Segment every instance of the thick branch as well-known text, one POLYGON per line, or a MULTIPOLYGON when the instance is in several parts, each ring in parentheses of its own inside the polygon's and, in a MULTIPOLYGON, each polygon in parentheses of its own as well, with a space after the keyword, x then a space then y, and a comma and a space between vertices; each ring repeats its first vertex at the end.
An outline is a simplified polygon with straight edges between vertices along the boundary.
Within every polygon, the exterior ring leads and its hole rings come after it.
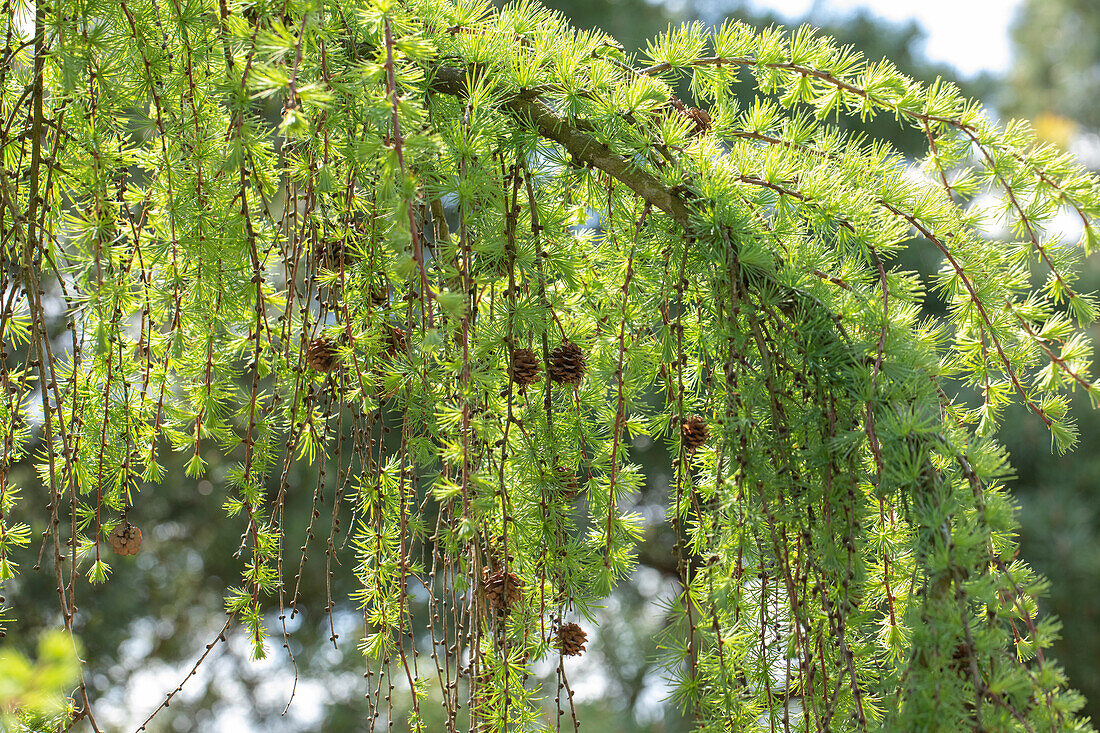
MULTIPOLYGON (((532 93, 521 92, 503 102, 504 109, 518 119, 529 122, 542 136, 560 144, 576 159, 601 170, 627 186, 654 207, 665 212, 687 230, 692 225, 692 210, 685 201, 651 174, 641 169, 629 160, 613 153, 606 144, 583 132, 556 115, 532 93)), ((466 97, 468 73, 464 68, 439 66, 433 69, 430 90, 460 97, 466 97)))

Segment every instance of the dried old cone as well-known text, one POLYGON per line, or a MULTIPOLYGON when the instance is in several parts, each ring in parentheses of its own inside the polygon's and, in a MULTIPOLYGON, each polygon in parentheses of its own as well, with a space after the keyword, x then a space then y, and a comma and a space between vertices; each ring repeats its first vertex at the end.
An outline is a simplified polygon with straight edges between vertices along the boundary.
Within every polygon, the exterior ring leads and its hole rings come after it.
POLYGON ((706 421, 701 417, 697 415, 692 415, 683 420, 681 424, 681 435, 684 447, 689 452, 694 452, 705 444, 708 440, 710 436, 708 427, 706 421))
POLYGON ((140 529, 134 526, 123 519, 108 536, 108 542, 114 552, 121 556, 135 555, 139 552, 142 542, 142 533, 140 529))
POLYGON ((533 350, 521 348, 513 351, 509 374, 512 381, 519 386, 521 394, 525 391, 527 386, 542 380, 540 361, 533 350))
POLYGON ((325 337, 319 337, 312 340, 307 348, 305 357, 308 365, 319 372, 330 372, 338 364, 338 356, 335 342, 325 337))
POLYGON ((563 466, 557 466, 555 469, 555 475, 557 479, 559 495, 567 501, 572 501, 579 495, 579 484, 575 473, 571 470, 563 466))
POLYGON ((692 128, 690 134, 693 137, 700 136, 706 134, 710 129, 712 121, 709 113, 701 109, 692 107, 683 109, 679 112, 683 117, 690 121, 692 128))
POLYGON ((492 573, 487 568, 483 568, 483 587, 489 609, 500 614, 507 614, 512 606, 521 602, 523 583, 515 574, 502 569, 492 573))
POLYGON ((563 654, 569 656, 577 656, 581 654, 585 651, 585 645, 587 641, 587 634, 578 624, 570 622, 560 626, 557 632, 557 637, 558 647, 563 654))
POLYGON ((575 344, 570 342, 565 342, 550 352, 549 364, 547 371, 552 381, 559 383, 577 385, 582 381, 586 365, 586 359, 583 350, 575 344))

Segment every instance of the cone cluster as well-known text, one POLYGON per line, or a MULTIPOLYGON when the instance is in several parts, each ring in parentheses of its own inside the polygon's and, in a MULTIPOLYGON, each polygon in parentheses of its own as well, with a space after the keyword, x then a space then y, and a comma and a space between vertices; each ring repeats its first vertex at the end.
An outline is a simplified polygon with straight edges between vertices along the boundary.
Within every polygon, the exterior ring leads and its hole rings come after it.
POLYGON ((710 436, 709 429, 705 420, 701 417, 697 415, 691 415, 683 420, 681 424, 681 435, 684 447, 690 453, 694 452, 708 441, 710 436))
POLYGON ((120 556, 128 556, 137 554, 141 548, 142 540, 142 531, 123 519, 108 536, 108 542, 113 551, 120 556))
POLYGON ((335 342, 325 337, 319 337, 312 340, 307 348, 305 357, 308 365, 315 370, 324 373, 330 372, 338 364, 338 356, 335 342))
POLYGON ((533 350, 522 348, 513 351, 509 374, 511 379, 519 388, 522 394, 531 384, 541 381, 542 377, 540 361, 533 350))
POLYGON ((523 583, 517 575, 502 569, 491 573, 488 568, 483 568, 483 587, 489 609, 500 614, 507 614, 512 607, 522 601, 522 593, 523 583))
POLYGON ((563 655, 572 656, 580 656, 585 650, 585 645, 587 641, 587 634, 578 624, 570 622, 562 625, 558 628, 557 635, 557 646, 563 655))
POLYGON ((550 352, 550 359, 548 369, 548 373, 552 381, 558 383, 576 385, 582 381, 586 363, 585 355, 582 349, 574 343, 565 342, 550 352))
MULTIPOLYGON (((585 353, 579 346, 569 341, 566 341, 550 352, 547 373, 552 382, 569 385, 579 385, 583 379, 586 363, 585 353)), ((526 388, 542 379, 542 364, 537 354, 532 349, 520 348, 513 351, 509 372, 510 380, 517 385, 521 393, 525 392, 526 388)))

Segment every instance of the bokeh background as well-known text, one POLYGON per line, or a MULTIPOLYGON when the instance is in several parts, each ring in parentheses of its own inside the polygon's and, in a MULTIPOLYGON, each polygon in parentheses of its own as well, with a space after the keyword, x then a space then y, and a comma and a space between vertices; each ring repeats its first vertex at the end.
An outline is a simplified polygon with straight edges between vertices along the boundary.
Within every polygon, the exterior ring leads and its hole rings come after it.
MULTIPOLYGON (((601 28, 618 38, 629 53, 645 50, 646 41, 672 23, 696 20, 717 25, 730 16, 759 26, 810 23, 875 60, 886 56, 907 74, 929 82, 939 76, 957 81, 965 92, 984 101, 997 116, 1029 118, 1040 137, 1074 151, 1091 169, 1100 169, 1100 0, 925 0, 921 4, 881 0, 777 0, 750 2, 719 0, 542 0, 584 28, 601 28)), ((87 678, 101 726, 133 730, 189 672, 197 656, 222 630, 222 590, 239 579, 235 553, 242 528, 222 513, 219 457, 211 452, 209 476, 199 481, 184 478, 184 456, 168 467, 166 483, 142 491, 129 518, 145 530, 145 549, 132 561, 118 562, 111 582, 91 593, 84 590, 76 629, 86 647, 87 678)), ((354 644, 361 617, 346 599, 353 588, 350 550, 332 578, 333 615, 327 616, 322 552, 317 549, 302 574, 302 611, 287 626, 294 665, 282 647, 278 604, 270 608, 271 655, 261 662, 250 661, 247 641, 233 636, 216 650, 149 729, 167 731, 355 731, 364 729, 363 661, 354 644), (328 640, 335 628, 338 647, 328 640)), ((1088 698, 1093 719, 1100 717, 1100 416, 1083 396, 1077 405, 1082 441, 1074 454, 1057 458, 1042 424, 1021 412, 1007 415, 1001 437, 1012 454, 1017 477, 1011 484, 1020 507, 1021 555, 1052 582, 1044 610, 1062 618, 1063 638, 1054 651, 1074 683, 1088 698)), ((654 640, 676 591, 676 575, 661 528, 668 483, 666 449, 641 441, 634 445, 634 457, 650 479, 634 507, 653 522, 635 576, 607 600, 586 653, 571 671, 581 715, 590 730, 661 733, 689 728, 666 698, 654 640)), ((33 572, 34 557, 23 558, 24 574, 5 590, 17 607, 7 642, 32 653, 39 630, 59 624, 52 568, 33 572)), ((303 518, 288 528, 292 550, 305 535, 316 476, 294 476, 285 516, 303 518)), ((868 126, 850 128, 889 140, 911 157, 923 153, 924 137, 884 115, 868 126)), ((916 247, 896 265, 929 273, 939 267, 930 247, 916 247)), ((30 490, 17 512, 40 534, 46 519, 30 490)), ((1100 261, 1088 261, 1082 291, 1098 290, 1100 261)), ((30 466, 16 466, 12 476, 25 486, 35 486, 30 466)), ((287 552, 287 579, 297 571, 297 552, 287 552)))

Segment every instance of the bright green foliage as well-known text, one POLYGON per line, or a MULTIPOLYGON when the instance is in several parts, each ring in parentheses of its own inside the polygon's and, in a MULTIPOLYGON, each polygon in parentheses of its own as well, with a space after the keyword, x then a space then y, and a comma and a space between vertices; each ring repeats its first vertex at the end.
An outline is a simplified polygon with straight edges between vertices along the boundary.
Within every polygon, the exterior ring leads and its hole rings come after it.
MULTIPOLYGON (((557 660, 560 691, 569 683, 554 633, 563 621, 580 621, 632 570, 644 523, 631 502, 645 479, 627 449, 641 435, 667 444, 673 478, 667 503, 683 590, 661 643, 675 699, 703 730, 1076 730, 1081 702, 1045 653, 1058 627, 1035 613, 1043 582, 1015 557, 1013 503, 1000 482, 1010 470, 993 436, 1005 405, 1019 400, 1047 426, 1058 451, 1074 445, 1065 393, 1078 387, 1097 397, 1082 328, 1095 320, 1096 302, 1073 279, 1100 210, 1097 181, 1017 124, 999 127, 946 83, 926 87, 811 32, 691 25, 660 35, 640 59, 627 58, 608 37, 573 31, 557 16, 525 1, 498 12, 471 2, 215 3, 204 0, 89 0, 35 10, 32 39, 12 6, 0 79, 3 119, 3 342, 30 356, 4 362, 5 463, 34 450, 43 487, 21 487, 58 519, 49 532, 67 627, 89 582, 108 582, 107 543, 126 511, 161 480, 164 451, 186 452, 189 477, 207 472, 200 450, 218 449, 236 465, 218 480, 227 516, 241 527, 241 580, 226 592, 226 610, 265 654, 264 601, 293 606, 309 550, 357 567, 373 726, 386 724, 390 685, 415 689, 409 726, 421 729, 424 706, 443 706, 453 730, 545 729, 571 711, 570 696, 534 687, 526 672, 544 658, 557 660), (931 152, 918 168, 882 143, 840 136, 829 120, 881 115, 925 132, 931 152), (283 505, 295 461, 320 467, 303 551, 284 535, 283 505), (942 322, 922 315, 926 283, 890 264, 904 246, 935 247, 945 264, 930 286, 949 308, 942 322), (581 346, 587 365, 577 386, 549 379, 553 351, 567 341, 581 346), (1065 209, 1084 223, 1083 247, 1063 240, 1051 222, 1065 209), (755 105, 740 107, 729 88, 748 66, 760 91, 755 105), (711 125, 670 95, 670 83, 686 76, 711 125), (261 114, 267 99, 282 103, 279 120, 261 114), (987 239, 987 228, 1004 227, 1010 242, 987 239)), ((28 531, 0 528, 0 561, 24 551, 28 531)), ((18 489, 0 475, 5 522, 18 489)))

